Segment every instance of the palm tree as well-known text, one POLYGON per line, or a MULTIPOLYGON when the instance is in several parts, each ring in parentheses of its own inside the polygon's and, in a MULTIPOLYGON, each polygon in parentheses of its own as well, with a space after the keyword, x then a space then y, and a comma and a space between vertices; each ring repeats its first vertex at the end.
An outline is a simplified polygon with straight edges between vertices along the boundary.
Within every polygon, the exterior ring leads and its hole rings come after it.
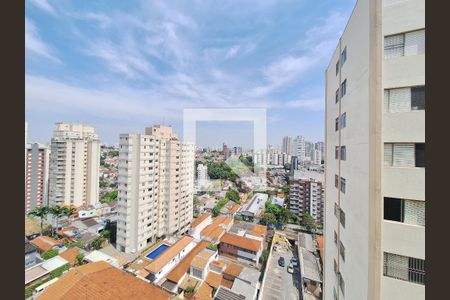
MULTIPOLYGON (((53 215, 56 219, 56 230, 58 227, 59 218, 67 214, 67 208, 59 206, 60 205, 55 205, 49 208, 49 213, 53 215)), ((53 231, 53 223, 52 225, 52 233, 53 231)))
POLYGON ((35 208, 27 214, 30 216, 39 217, 40 219, 40 234, 42 237, 43 227, 43 222, 44 218, 48 215, 49 211, 49 207, 47 206, 41 206, 35 208))

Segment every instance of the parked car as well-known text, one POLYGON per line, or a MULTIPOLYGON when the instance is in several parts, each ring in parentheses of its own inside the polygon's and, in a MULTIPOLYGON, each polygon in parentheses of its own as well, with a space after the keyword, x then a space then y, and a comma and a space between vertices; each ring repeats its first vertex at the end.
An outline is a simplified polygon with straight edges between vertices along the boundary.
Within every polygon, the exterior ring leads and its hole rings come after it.
POLYGON ((294 273, 294 269, 292 265, 292 263, 288 266, 287 271, 288 273, 293 274, 294 273))
POLYGON ((298 265, 298 261, 296 257, 292 257, 291 260, 291 264, 292 262, 293 267, 297 267, 298 265))
POLYGON ((285 265, 285 261, 284 257, 280 257, 278 261, 278 264, 282 267, 286 266, 285 265))

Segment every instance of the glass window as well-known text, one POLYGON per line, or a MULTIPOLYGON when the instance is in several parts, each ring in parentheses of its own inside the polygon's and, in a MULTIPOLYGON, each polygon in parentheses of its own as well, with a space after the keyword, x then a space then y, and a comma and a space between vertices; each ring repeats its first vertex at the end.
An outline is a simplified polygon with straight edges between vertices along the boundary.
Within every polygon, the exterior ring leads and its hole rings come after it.
POLYGON ((425 167, 425 143, 419 143, 415 144, 415 166, 418 167, 425 167))
POLYGON ((341 57, 341 65, 342 67, 345 63, 347 58, 347 55, 346 46, 342 52, 341 57))
POLYGON ((404 216, 404 210, 403 203, 402 199, 384 197, 384 219, 387 220, 395 221, 399 222, 403 222, 404 216))
POLYGON ((337 89, 335 95, 335 103, 338 103, 339 99, 339 89, 337 89))
POLYGON ((339 127, 339 117, 335 119, 335 131, 338 131, 339 127))
POLYGON ((384 56, 386 59, 395 57, 399 57, 404 55, 405 39, 405 38, 404 34, 398 34, 396 35, 386 36, 384 39, 384 56))
POLYGON ((341 160, 344 160, 345 162, 346 158, 346 146, 341 146, 340 152, 341 160))
POLYGON ((339 71, 339 59, 336 64, 336 75, 338 75, 339 71))
POLYGON ((341 117, 341 129, 345 128, 346 126, 346 113, 344 112, 341 117))
POLYGON ((425 108, 425 87, 423 86, 419 86, 415 87, 412 87, 411 90, 411 110, 424 110, 425 108))
POLYGON ((341 97, 344 97, 342 96, 346 95, 346 80, 344 80, 344 81, 341 85, 341 95, 342 93, 341 97))
POLYGON ((339 146, 335 146, 335 159, 339 159, 339 146))
POLYGON ((346 181, 345 179, 341 177, 340 185, 341 183, 340 189, 342 193, 345 193, 346 187, 346 181))
POLYGON ((335 175, 335 187, 337 188, 339 185, 339 176, 337 175, 335 175))

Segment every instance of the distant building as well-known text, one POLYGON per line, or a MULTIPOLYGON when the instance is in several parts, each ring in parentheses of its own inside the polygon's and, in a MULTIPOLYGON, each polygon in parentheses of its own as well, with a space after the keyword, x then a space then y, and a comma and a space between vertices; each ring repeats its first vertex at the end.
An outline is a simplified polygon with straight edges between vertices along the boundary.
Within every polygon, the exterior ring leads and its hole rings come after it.
POLYGON ((281 152, 286 154, 289 155, 293 155, 294 145, 292 139, 292 137, 288 136, 284 136, 282 142, 282 147, 281 152))
POLYGON ((302 136, 297 136, 294 140, 294 151, 293 155, 297 156, 297 157, 300 163, 301 162, 305 161, 306 154, 305 141, 304 137, 302 136))
POLYGON ((194 144, 185 142, 181 142, 171 128, 167 126, 158 125, 145 129, 145 134, 120 134, 119 166, 119 189, 118 198, 117 249, 123 252, 132 253, 141 250, 162 236, 181 235, 188 231, 193 215, 194 167, 194 144))
POLYGON ((219 254, 228 257, 232 258, 240 262, 243 262, 247 264, 258 266, 259 264, 259 259, 262 253, 263 247, 263 239, 261 238, 240 236, 235 234, 225 233, 220 240, 218 248, 219 254))
POLYGON ((293 156, 291 157, 290 168, 290 174, 293 176, 295 170, 298 170, 298 158, 297 156, 293 156))
POLYGON ((198 164, 197 169, 197 183, 199 188, 205 187, 207 184, 207 166, 203 164, 198 164))
POLYGON ((265 204, 268 199, 268 195, 264 193, 256 193, 250 201, 239 211, 239 215, 252 218, 257 223, 264 212, 265 208, 265 204))
POLYGON ((37 143, 33 143, 26 146, 26 153, 27 157, 26 164, 26 170, 25 201, 25 213, 27 213, 36 207, 43 205, 48 205, 48 192, 49 170, 49 154, 50 152, 47 146, 37 143))
POLYGON ((82 206, 83 205, 91 205, 99 201, 99 178, 100 156, 100 146, 98 136, 95 132, 94 127, 80 124, 61 123, 57 123, 57 128, 54 132, 51 142, 49 181, 49 200, 50 204, 82 206))
POLYGON ((289 198, 288 207, 293 214, 303 217, 305 213, 309 213, 316 221, 319 225, 323 226, 324 216, 324 188, 321 182, 313 180, 309 180, 291 180, 289 184, 289 198))

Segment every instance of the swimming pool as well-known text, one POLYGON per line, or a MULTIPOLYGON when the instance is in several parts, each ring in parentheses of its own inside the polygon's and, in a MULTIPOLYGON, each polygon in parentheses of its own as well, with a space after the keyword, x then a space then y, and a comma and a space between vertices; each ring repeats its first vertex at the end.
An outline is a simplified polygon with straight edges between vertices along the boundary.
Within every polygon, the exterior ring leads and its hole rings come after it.
POLYGON ((169 248, 169 245, 163 244, 145 256, 148 258, 152 260, 156 258, 161 254, 168 248, 169 248))

